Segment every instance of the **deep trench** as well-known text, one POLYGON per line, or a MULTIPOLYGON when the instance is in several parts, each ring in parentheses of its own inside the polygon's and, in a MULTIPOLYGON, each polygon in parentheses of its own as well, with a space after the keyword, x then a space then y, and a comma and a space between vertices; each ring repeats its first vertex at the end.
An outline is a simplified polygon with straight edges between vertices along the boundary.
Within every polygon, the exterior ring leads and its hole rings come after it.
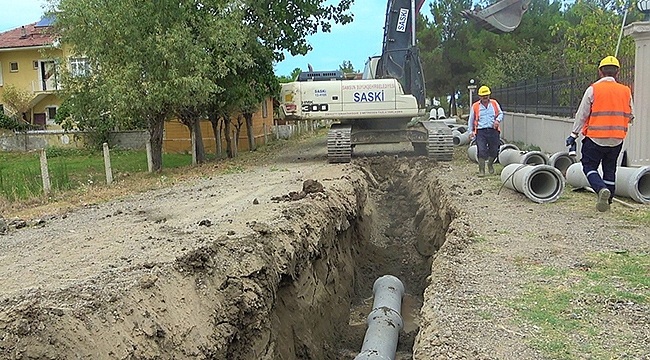
POLYGON ((345 231, 336 233, 335 246, 311 264, 314 273, 294 281, 288 281, 281 286, 278 295, 277 317, 274 327, 280 334, 277 338, 285 341, 276 358, 287 359, 354 359, 361 349, 366 329, 366 320, 373 303, 373 285, 376 279, 384 275, 393 275, 401 280, 405 288, 401 311, 405 326, 400 332, 396 359, 411 359, 415 340, 419 329, 418 317, 434 254, 444 244, 446 231, 454 217, 454 210, 449 207, 442 189, 436 182, 427 160, 410 159, 406 161, 384 156, 360 160, 356 163, 365 175, 367 187, 359 216, 351 221, 351 226, 345 231), (319 283, 327 289, 325 298, 317 295, 317 290, 306 290, 319 283))

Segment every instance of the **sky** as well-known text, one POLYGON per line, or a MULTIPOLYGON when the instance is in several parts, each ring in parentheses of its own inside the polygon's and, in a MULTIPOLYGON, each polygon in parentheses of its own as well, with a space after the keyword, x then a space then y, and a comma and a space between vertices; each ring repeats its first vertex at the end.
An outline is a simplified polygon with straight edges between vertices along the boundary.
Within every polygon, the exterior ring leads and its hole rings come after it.
MULTIPOLYGON (((354 14, 354 21, 346 25, 333 25, 330 33, 319 33, 308 37, 308 42, 315 48, 305 56, 291 56, 286 53, 286 59, 274 66, 276 75, 290 75, 295 68, 300 68, 306 72, 309 64, 311 64, 314 70, 336 70, 345 61, 351 61, 355 70, 362 71, 366 61, 371 56, 380 55, 383 41, 383 27, 385 19, 387 0, 356 0, 350 11, 354 14)), ((46 0, 0 0, 0 32, 26 25, 40 20, 46 0)), ((428 11, 428 1, 422 8, 423 12, 428 11)))

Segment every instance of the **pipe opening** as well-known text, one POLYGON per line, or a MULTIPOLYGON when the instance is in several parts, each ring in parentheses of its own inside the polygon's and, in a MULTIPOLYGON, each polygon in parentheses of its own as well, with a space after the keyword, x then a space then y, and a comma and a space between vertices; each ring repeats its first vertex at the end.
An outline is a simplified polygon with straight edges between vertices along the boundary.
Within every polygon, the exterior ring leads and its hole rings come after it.
POLYGON ((646 168, 640 175, 637 182, 636 189, 637 193, 639 194, 639 198, 642 199, 642 202, 646 203, 650 202, 650 168, 646 168))
POLYGON ((559 170, 564 175, 565 175, 568 168, 575 162, 571 157, 567 156, 561 156, 556 159, 555 160, 551 165, 559 170))
POLYGON ((528 187, 531 195, 541 200, 547 200, 556 197, 561 190, 560 183, 561 179, 558 179, 556 175, 550 172, 542 170, 536 172, 531 175, 528 187))
POLYGON ((527 152, 527 153, 523 155, 522 162, 523 164, 532 165, 541 165, 548 164, 548 159, 544 154, 537 152, 527 152))

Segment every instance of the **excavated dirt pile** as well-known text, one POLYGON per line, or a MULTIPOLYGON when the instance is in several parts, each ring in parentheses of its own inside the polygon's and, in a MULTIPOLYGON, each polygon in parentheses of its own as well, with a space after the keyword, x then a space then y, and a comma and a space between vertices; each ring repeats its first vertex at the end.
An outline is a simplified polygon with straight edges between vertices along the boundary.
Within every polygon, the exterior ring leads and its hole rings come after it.
POLYGON ((444 243, 446 230, 455 213, 428 169, 433 165, 426 159, 382 156, 333 167, 317 157, 318 164, 304 164, 294 158, 287 162, 149 192, 104 204, 91 204, 80 210, 43 219, 31 227, 11 228, 0 240, 0 358, 7 359, 155 359, 185 358, 224 359, 352 359, 361 347, 375 279, 387 273, 399 277, 407 288, 404 303, 405 328, 400 338, 399 359, 409 359, 418 329, 418 315, 431 266, 430 255, 444 243))

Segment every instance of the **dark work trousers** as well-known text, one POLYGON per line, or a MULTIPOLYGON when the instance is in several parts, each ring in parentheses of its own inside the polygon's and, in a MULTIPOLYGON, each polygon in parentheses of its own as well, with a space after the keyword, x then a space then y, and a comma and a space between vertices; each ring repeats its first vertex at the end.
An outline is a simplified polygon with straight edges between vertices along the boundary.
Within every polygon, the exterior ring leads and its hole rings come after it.
POLYGON ((478 130, 476 135, 477 153, 477 157, 480 159, 487 159, 491 158, 493 159, 497 157, 500 145, 500 132, 493 128, 482 128, 478 130))
POLYGON ((597 192, 606 187, 611 191, 610 200, 614 197, 615 190, 616 168, 617 166, 616 162, 622 148, 622 143, 614 147, 602 146, 596 144, 590 138, 586 137, 582 141, 581 155, 582 155, 581 161, 584 173, 592 189, 597 192), (602 179, 598 171, 598 168, 602 163, 602 179))

